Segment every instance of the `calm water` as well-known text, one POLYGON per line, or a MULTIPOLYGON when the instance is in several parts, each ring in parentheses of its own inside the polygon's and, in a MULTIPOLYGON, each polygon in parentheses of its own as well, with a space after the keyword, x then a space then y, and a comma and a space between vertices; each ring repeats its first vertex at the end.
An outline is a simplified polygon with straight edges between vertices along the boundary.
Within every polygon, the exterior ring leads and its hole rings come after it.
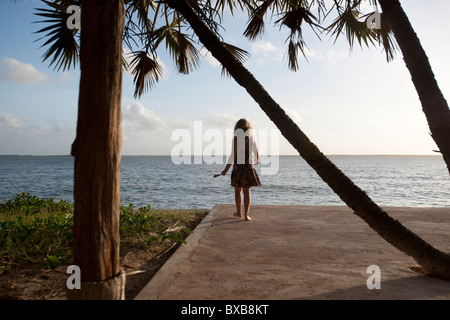
MULTIPOLYGON (((230 184, 230 175, 213 178, 213 174, 222 172, 223 164, 174 164, 169 157, 139 156, 124 156, 122 160, 121 177, 121 200, 123 204, 132 203, 137 206, 150 205, 155 208, 211 208, 218 203, 234 203, 234 192, 230 184)), ((378 204, 382 206, 450 206, 450 177, 443 161, 439 156, 330 156, 331 160, 378 204)), ((66 156, 0 156, 0 201, 5 201, 24 191, 43 198, 51 197, 73 201, 73 157, 66 156)), ((259 175, 263 186, 252 189, 252 204, 344 205, 341 201, 307 164, 304 160, 297 156, 291 157, 280 157, 278 174, 272 175, 259 175)), ((259 165, 257 171, 268 167, 259 165)))

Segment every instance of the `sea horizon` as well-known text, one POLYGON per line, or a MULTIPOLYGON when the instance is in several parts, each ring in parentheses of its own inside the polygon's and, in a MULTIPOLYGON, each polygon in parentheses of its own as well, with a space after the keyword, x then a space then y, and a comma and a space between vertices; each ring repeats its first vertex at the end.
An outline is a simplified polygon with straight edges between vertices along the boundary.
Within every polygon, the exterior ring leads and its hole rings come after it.
MULTIPOLYGON (((215 204, 234 203, 234 191, 230 184, 230 172, 226 176, 212 177, 222 171, 225 165, 225 157, 216 156, 217 162, 193 161, 194 157, 184 163, 175 164, 169 155, 122 155, 120 175, 121 193, 121 203, 125 205, 131 203, 138 207, 149 205, 155 208, 187 209, 192 208, 212 209, 215 204)), ((329 155, 331 161, 360 188, 381 206, 432 207, 450 207, 449 175, 444 161, 437 155, 329 155)), ((306 162, 302 157, 293 155, 284 155, 264 161, 263 156, 260 164, 255 167, 260 176, 262 186, 252 188, 252 204, 274 205, 346 205, 342 201, 306 162)), ((43 198, 55 198, 73 202, 74 164, 75 158, 69 155, 2 155, 0 159, 0 202, 6 201, 23 192, 43 198)))

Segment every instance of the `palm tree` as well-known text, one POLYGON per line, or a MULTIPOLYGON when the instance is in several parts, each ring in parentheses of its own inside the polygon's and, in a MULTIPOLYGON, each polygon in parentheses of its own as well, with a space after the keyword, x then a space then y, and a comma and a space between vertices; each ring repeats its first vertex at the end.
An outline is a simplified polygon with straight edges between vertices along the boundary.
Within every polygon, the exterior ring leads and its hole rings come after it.
MULTIPOLYGON (((75 158, 74 198, 75 202, 73 242, 74 263, 81 268, 81 278, 84 283, 81 297, 91 299, 124 299, 124 276, 120 271, 119 248, 120 178, 121 148, 122 39, 125 14, 123 0, 100 1, 83 1, 83 10, 81 14, 80 64, 81 70, 76 138, 72 151, 75 158)), ((78 293, 75 289, 71 293, 78 293)))
POLYGON ((72 154, 75 158, 74 181, 74 212, 73 245, 74 263, 80 267, 82 290, 67 290, 69 298, 80 299, 124 299, 125 293, 124 276, 120 269, 119 250, 119 241, 120 181, 119 174, 121 159, 121 122, 122 38, 125 14, 123 0, 83 1, 83 9, 81 15, 81 24, 82 30, 79 47, 75 38, 78 31, 66 28, 66 8, 71 2, 66 1, 46 2, 53 10, 40 8, 38 15, 50 19, 45 21, 54 23, 38 32, 47 32, 52 36, 45 45, 53 42, 43 59, 52 58, 51 64, 55 63, 57 68, 67 69, 78 60, 78 48, 81 70, 76 139, 72 147, 72 154))
POLYGON ((448 104, 441 91, 436 80, 426 54, 407 16, 398 0, 378 0, 388 23, 394 34, 398 44, 402 52, 405 63, 410 73, 428 122, 432 137, 439 148, 450 173, 450 110, 448 104))
POLYGON ((326 31, 336 38, 345 35, 351 48, 356 43, 367 46, 372 45, 382 45, 388 62, 393 59, 397 50, 397 43, 403 55, 405 63, 410 73, 431 131, 431 135, 437 145, 450 173, 450 109, 438 85, 424 50, 422 46, 398 0, 378 0, 383 11, 379 16, 381 28, 368 28, 368 20, 375 12, 363 15, 359 9, 362 2, 376 5, 376 0, 335 0, 329 11, 325 7, 325 1, 260 0, 254 1, 243 1, 247 6, 250 13, 250 19, 244 35, 253 40, 260 36, 264 31, 264 17, 270 13, 270 17, 275 16, 282 16, 275 23, 290 30, 288 49, 288 67, 294 71, 298 71, 298 51, 304 52, 305 45, 302 35, 302 27, 305 22, 317 31, 326 31), (333 23, 325 28, 321 26, 322 21, 321 17, 327 17, 331 12, 335 12, 337 16, 333 23), (313 3, 316 5, 319 18, 315 17, 311 12, 313 3))
POLYGON ((399 250, 414 258, 427 274, 441 277, 450 280, 450 255, 443 252, 433 247, 396 220, 391 217, 375 203, 327 158, 309 139, 272 98, 263 87, 243 65, 226 48, 217 37, 203 22, 191 6, 184 0, 166 0, 168 4, 185 18, 203 44, 211 53, 227 70, 234 80, 246 90, 274 123, 283 135, 305 160, 343 201, 376 232, 399 250))

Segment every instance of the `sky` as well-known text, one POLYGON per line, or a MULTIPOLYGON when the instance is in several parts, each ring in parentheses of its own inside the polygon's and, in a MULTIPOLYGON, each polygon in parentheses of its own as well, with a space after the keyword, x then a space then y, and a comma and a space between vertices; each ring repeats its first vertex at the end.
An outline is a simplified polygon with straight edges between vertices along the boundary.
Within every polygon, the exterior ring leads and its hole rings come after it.
MULTIPOLYGON (((387 63, 384 52, 378 47, 362 48, 355 46, 351 52, 343 36, 336 41, 323 33, 320 40, 308 27, 304 28, 304 38, 308 47, 306 59, 300 58, 298 72, 289 71, 285 57, 287 32, 267 24, 266 34, 252 43, 242 36, 247 19, 244 13, 238 13, 233 17, 228 14, 224 19, 222 35, 225 41, 248 51, 250 56, 245 65, 278 103, 323 153, 333 155, 368 155, 377 154, 432 155, 437 148, 429 133, 429 129, 409 73, 399 52, 394 61, 387 63)), ((134 98, 133 78, 129 72, 124 72, 122 99, 123 138, 122 155, 169 155, 187 140, 197 143, 196 150, 211 150, 207 132, 216 134, 216 140, 223 139, 225 146, 227 135, 239 118, 247 118, 252 124, 261 149, 274 154, 293 155, 298 154, 278 132, 275 126, 248 94, 233 79, 221 77, 221 65, 199 44, 202 57, 199 68, 188 75, 178 75, 169 55, 163 51, 158 52, 164 68, 164 76, 153 88, 138 99, 134 98), (177 132, 190 133, 175 140, 177 132)), ((78 65, 67 72, 58 72, 41 58, 45 51, 36 31, 43 27, 35 13, 34 8, 44 7, 40 1, 18 1, 0 0, 0 155, 67 155, 75 138, 80 70, 78 65)), ((402 4, 428 56, 440 88, 447 99, 450 95, 450 44, 447 25, 450 2, 437 0, 424 1, 404 0, 402 4)))

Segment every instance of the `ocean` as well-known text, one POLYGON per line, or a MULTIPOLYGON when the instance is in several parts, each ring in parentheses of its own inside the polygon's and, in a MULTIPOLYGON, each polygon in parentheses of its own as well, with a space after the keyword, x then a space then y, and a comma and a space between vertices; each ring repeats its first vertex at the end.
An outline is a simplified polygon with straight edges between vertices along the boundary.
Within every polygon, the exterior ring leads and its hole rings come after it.
MULTIPOLYGON (((154 208, 189 209, 193 208, 212 209, 215 204, 234 203, 234 190, 230 184, 230 170, 226 176, 212 177, 223 170, 225 164, 196 164, 196 160, 189 163, 175 164, 169 156, 123 156, 121 167, 121 205, 133 204, 137 207, 148 205, 154 208)), ((328 156, 333 162, 380 206, 443 207, 450 207, 450 176, 441 157, 437 156, 328 156)), ((345 205, 318 176, 300 156, 280 156, 275 167, 275 158, 256 166, 263 186, 252 188, 252 204, 271 205, 345 205), (264 170, 272 172, 268 174, 264 170)), ((69 156, 0 156, 0 203, 12 198, 18 194, 24 192, 44 198, 51 198, 73 201, 73 173, 74 159, 69 156)))

